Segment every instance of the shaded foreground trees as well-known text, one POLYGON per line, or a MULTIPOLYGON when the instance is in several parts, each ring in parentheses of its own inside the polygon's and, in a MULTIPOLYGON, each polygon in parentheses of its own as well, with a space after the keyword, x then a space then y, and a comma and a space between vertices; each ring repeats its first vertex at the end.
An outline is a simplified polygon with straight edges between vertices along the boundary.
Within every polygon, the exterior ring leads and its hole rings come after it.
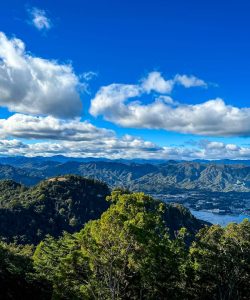
POLYGON ((33 247, 28 245, 26 246, 19 246, 12 244, 7 244, 0 241, 0 299, 19 299, 17 300, 41 299, 42 300, 51 299, 51 292, 49 286, 49 282, 37 280, 34 273, 32 259, 33 247))
POLYGON ((187 232, 182 228, 174 237, 170 239, 166 225, 166 205, 141 193, 133 194, 124 194, 120 191, 114 191, 109 199, 111 206, 98 220, 89 222, 79 233, 73 234, 66 233, 59 239, 48 237, 38 245, 33 256, 34 264, 34 277, 41 282, 45 282, 51 286, 52 299, 216 299, 250 299, 249 283, 250 271, 250 224, 247 220, 238 225, 232 223, 225 228, 217 226, 206 227, 200 231, 190 248, 185 243, 187 232))
POLYGON ((250 222, 245 220, 240 224, 231 223, 225 229, 217 225, 202 229, 197 236, 197 240, 190 249, 190 262, 194 272, 194 284, 192 288, 198 299, 218 299, 223 300, 230 299, 234 300, 241 299, 250 299, 250 222))

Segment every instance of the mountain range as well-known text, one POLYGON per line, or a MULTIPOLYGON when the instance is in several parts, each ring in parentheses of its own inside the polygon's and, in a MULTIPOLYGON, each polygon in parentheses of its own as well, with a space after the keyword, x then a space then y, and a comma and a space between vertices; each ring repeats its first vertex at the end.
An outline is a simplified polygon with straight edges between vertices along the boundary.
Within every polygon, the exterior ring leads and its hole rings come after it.
POLYGON ((144 162, 125 161, 121 162, 117 161, 111 161, 95 160, 91 158, 85 159, 74 159, 61 156, 51 157, 35 157, 31 158, 25 157, 4 157, 0 158, 0 179, 11 179, 29 186, 36 184, 42 180, 55 176, 67 174, 74 174, 100 180, 106 183, 111 188, 119 186, 134 191, 141 191, 149 193, 166 193, 175 191, 194 190, 224 192, 250 192, 250 166, 245 162, 240 163, 231 161, 221 162, 194 161, 190 162, 182 161, 170 161, 154 163, 144 162))

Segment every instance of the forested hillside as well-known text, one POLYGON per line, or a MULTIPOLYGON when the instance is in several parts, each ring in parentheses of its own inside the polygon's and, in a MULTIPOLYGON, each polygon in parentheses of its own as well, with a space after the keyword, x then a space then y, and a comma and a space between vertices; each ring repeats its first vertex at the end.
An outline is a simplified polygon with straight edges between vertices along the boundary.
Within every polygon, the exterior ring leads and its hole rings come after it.
MULTIPOLYGON (((99 218, 104 211, 109 207, 109 203, 105 199, 111 193, 106 184, 94 180, 72 175, 64 175, 66 176, 57 177, 45 180, 33 187, 27 187, 10 180, 6 180, 0 181, 0 236, 4 240, 10 242, 16 242, 24 244, 36 244, 44 238, 47 233, 55 237, 61 235, 63 231, 72 232, 80 230, 88 220, 99 218)), ((180 205, 168 205, 165 213, 167 225, 170 229, 172 236, 176 230, 184 226, 188 228, 191 234, 195 234, 205 223, 193 217, 187 209, 180 205)))
POLYGON ((190 231, 182 227, 174 231, 174 236, 169 234, 172 218, 167 205, 141 193, 127 193, 120 190, 116 190, 107 199, 110 207, 98 219, 90 221, 78 232, 72 233, 65 233, 60 237, 47 236, 36 247, 27 245, 23 246, 3 243, 0 244, 1 294, 2 299, 58 299, 62 300, 81 299, 105 299, 109 300, 142 299, 177 300, 181 299, 208 300, 212 299, 243 300, 248 300, 250 295, 250 222, 246 220, 239 225, 229 224, 225 229, 218 226, 203 226, 191 244, 186 242, 190 231))
POLYGON ((50 234, 56 237, 62 234, 63 231, 74 232, 81 229, 84 224, 91 219, 99 218, 109 205, 105 199, 110 192, 107 186, 103 183, 77 176, 65 176, 50 179, 43 181, 36 186, 29 188, 9 180, 0 182, 0 235, 4 240, 14 242, 35 244, 44 238, 46 234, 50 234))

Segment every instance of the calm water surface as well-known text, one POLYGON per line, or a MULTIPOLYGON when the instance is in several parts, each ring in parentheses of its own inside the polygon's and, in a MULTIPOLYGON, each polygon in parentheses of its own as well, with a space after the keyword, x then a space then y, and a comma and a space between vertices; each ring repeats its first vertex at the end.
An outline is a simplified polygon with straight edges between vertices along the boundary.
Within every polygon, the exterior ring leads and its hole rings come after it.
POLYGON ((197 218, 203 220, 204 220, 213 224, 218 224, 222 226, 226 226, 228 223, 233 222, 239 223, 245 219, 246 218, 250 220, 250 216, 244 215, 221 215, 210 212, 204 211, 198 211, 190 209, 191 213, 197 218))

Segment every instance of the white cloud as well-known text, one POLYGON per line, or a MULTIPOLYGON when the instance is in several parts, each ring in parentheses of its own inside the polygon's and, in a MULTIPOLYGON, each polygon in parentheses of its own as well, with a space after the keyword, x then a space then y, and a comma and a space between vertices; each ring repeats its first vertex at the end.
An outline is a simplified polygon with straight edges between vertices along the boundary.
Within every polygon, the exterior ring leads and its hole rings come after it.
POLYGON ((37 117, 19 114, 15 114, 7 119, 0 119, 0 155, 16 155, 35 156, 39 155, 44 156, 62 155, 76 157, 104 157, 112 159, 117 159, 121 158, 128 159, 140 158, 149 159, 171 159, 182 160, 205 159, 219 159, 223 158, 236 159, 250 159, 250 148, 238 146, 234 144, 228 144, 218 141, 213 141, 203 140, 187 147, 179 146, 160 146, 154 143, 135 136, 127 135, 120 137, 117 136, 114 131, 96 127, 88 122, 77 119, 73 120, 61 120, 50 116, 44 117, 37 117), (14 138, 21 138, 23 141, 18 140, 14 138), (32 139, 32 144, 28 141, 32 139))
POLYGON ((52 23, 50 19, 48 17, 45 11, 46 10, 39 9, 35 7, 28 9, 30 20, 29 22, 39 30, 48 30, 52 27, 52 23))
POLYGON ((97 94, 95 98, 91 101, 90 113, 95 116, 103 114, 106 120, 112 120, 114 115, 117 115, 117 118, 122 119, 122 116, 127 114, 127 107, 123 104, 128 98, 132 98, 140 95, 141 91, 140 87, 136 85, 111 84, 111 85, 102 87, 97 94))
POLYGON ((194 87, 199 87, 199 86, 203 87, 207 87, 207 86, 206 82, 194 76, 190 76, 177 74, 174 79, 174 82, 179 84, 182 85, 187 88, 194 87))
MULTIPOLYGON (((121 158, 170 159, 183 159, 188 160, 197 158, 208 159, 229 158, 233 159, 250 158, 250 148, 220 142, 204 141, 191 147, 163 147, 141 138, 128 135, 119 138, 114 131, 96 127, 87 121, 80 121, 82 106, 79 94, 81 88, 86 90, 86 85, 81 83, 81 79, 87 81, 97 74, 89 72, 76 76, 71 65, 60 64, 56 61, 36 57, 25 50, 25 45, 21 40, 16 38, 8 39, 5 34, 0 32, 0 106, 6 107, 13 112, 18 112, 6 119, 0 119, 0 154, 4 155, 49 156, 59 154, 76 157, 105 157, 113 159, 121 158), (24 141, 17 140, 18 137, 24 141)), ((230 136, 250 136, 250 108, 239 108, 227 105, 221 98, 194 105, 184 105, 175 101, 168 95, 177 84, 187 88, 199 86, 206 87, 206 83, 202 80, 193 76, 182 75, 178 74, 171 79, 166 79, 158 72, 153 72, 136 84, 112 84, 101 88, 92 101, 90 111, 94 116, 103 115, 105 119, 125 127, 148 128, 163 129, 173 131, 211 136, 223 135, 230 136), (157 94, 153 102, 145 105, 139 101, 141 96, 151 93, 157 94)))
POLYGON ((0 106, 6 107, 11 111, 31 114, 52 115, 58 117, 68 118, 80 115, 82 109, 82 105, 79 94, 79 89, 85 87, 81 83, 77 75, 75 74, 71 65, 59 64, 57 61, 44 59, 33 56, 25 51, 25 44, 18 38, 8 39, 4 33, 0 32, 0 106))
POLYGON ((89 71, 87 72, 83 72, 85 73, 81 74, 81 79, 82 77, 85 81, 89 81, 98 76, 98 73, 97 72, 89 71))
POLYGON ((52 142, 50 141, 30 143, 22 142, 18 140, 0 140, 0 155, 16 155, 35 156, 39 155, 44 156, 63 155, 73 157, 104 157, 112 159, 121 158, 158 158, 163 148, 156 146, 153 142, 145 141, 143 139, 125 135, 119 139, 115 136, 105 137, 97 139, 78 141, 58 141, 52 142))
POLYGON ((107 157, 111 158, 132 157, 145 157, 155 156, 162 148, 149 141, 146 141, 138 137, 128 135, 118 138, 114 131, 96 127, 87 121, 80 121, 80 119, 68 120, 57 119, 51 116, 41 117, 19 114, 15 114, 6 119, 0 119, 0 150, 0 155, 24 155, 28 156, 43 155, 48 156, 58 154, 62 154, 68 156, 80 156, 107 157), (25 142, 18 141, 12 138, 22 138, 25 142), (32 144, 26 141, 32 139, 32 144))
POLYGON ((200 86, 201 87, 206 87, 207 85, 204 81, 192 75, 193 76, 181 75, 177 74, 173 79, 167 79, 169 80, 164 79, 161 73, 156 71, 155 71, 148 74, 147 77, 141 80, 141 84, 142 88, 145 92, 149 93, 153 91, 160 93, 165 94, 171 93, 172 90, 176 84, 182 85, 183 86, 187 88, 200 86))
POLYGON ((16 114, 6 119, 0 119, 0 155, 16 155, 35 156, 39 155, 44 156, 62 155, 76 157, 104 157, 112 159, 117 159, 121 158, 128 159, 140 158, 149 159, 171 159, 182 160, 205 159, 219 159, 223 158, 236 159, 250 159, 250 148, 238 146, 234 144, 226 144, 222 142, 203 140, 187 147, 179 146, 172 147, 168 145, 164 147, 138 137, 127 135, 119 137, 111 130, 96 127, 88 122, 77 119, 73 120, 61 120, 50 116, 44 117, 38 117, 16 114), (23 141, 18 140, 14 138, 22 138, 23 141), (32 143, 28 142, 29 139, 33 139, 32 143))
MULTIPOLYGON (((125 106, 126 101, 132 98, 139 97, 145 93, 156 92, 164 94, 171 92, 175 84, 180 84, 185 87, 200 86, 206 85, 204 81, 193 76, 181 75, 176 75, 173 79, 165 80, 162 76, 160 72, 150 72, 148 76, 142 79, 139 84, 131 85, 133 84, 116 84, 116 83, 106 86, 101 87, 96 96, 91 102, 90 113, 95 116, 99 115, 103 115, 105 119, 123 126, 133 127, 133 125, 129 126, 130 121, 125 119, 129 115, 138 112, 136 108, 145 107, 138 101, 134 101, 125 106)), ((155 103, 177 104, 170 97, 161 95, 156 99, 155 103)), ((152 105, 148 105, 149 108, 152 108, 152 105)), ((138 116, 130 116, 133 117, 140 117, 138 116)))
POLYGON ((94 139, 102 139, 114 136, 114 132, 113 131, 101 128, 98 128, 86 121, 82 122, 79 119, 69 120, 58 119, 51 116, 41 117, 30 116, 30 115, 15 114, 7 119, 0 119, 0 137, 4 138, 9 137, 31 139, 45 139, 60 140, 83 141, 83 140, 88 141, 94 139))
POLYGON ((158 73, 153 72, 139 85, 113 84, 102 87, 91 102, 90 113, 95 116, 102 115, 104 119, 124 127, 135 128, 161 129, 183 133, 208 136, 250 136, 250 108, 238 108, 227 104, 220 98, 210 100, 199 104, 187 105, 176 102, 171 97, 164 95, 157 96, 151 103, 147 104, 138 101, 143 94, 151 91, 155 91, 159 93, 169 93, 175 83, 181 83, 184 87, 199 86, 205 86, 204 81, 192 76, 180 75, 176 75, 174 79, 166 82, 158 73), (137 97, 136 102, 133 98, 137 97))
POLYGON ((172 91, 174 84, 174 79, 166 80, 162 77, 161 73, 157 72, 150 72, 147 77, 142 80, 141 84, 143 89, 148 93, 152 92, 150 91, 155 91, 161 93, 169 93, 172 91))

